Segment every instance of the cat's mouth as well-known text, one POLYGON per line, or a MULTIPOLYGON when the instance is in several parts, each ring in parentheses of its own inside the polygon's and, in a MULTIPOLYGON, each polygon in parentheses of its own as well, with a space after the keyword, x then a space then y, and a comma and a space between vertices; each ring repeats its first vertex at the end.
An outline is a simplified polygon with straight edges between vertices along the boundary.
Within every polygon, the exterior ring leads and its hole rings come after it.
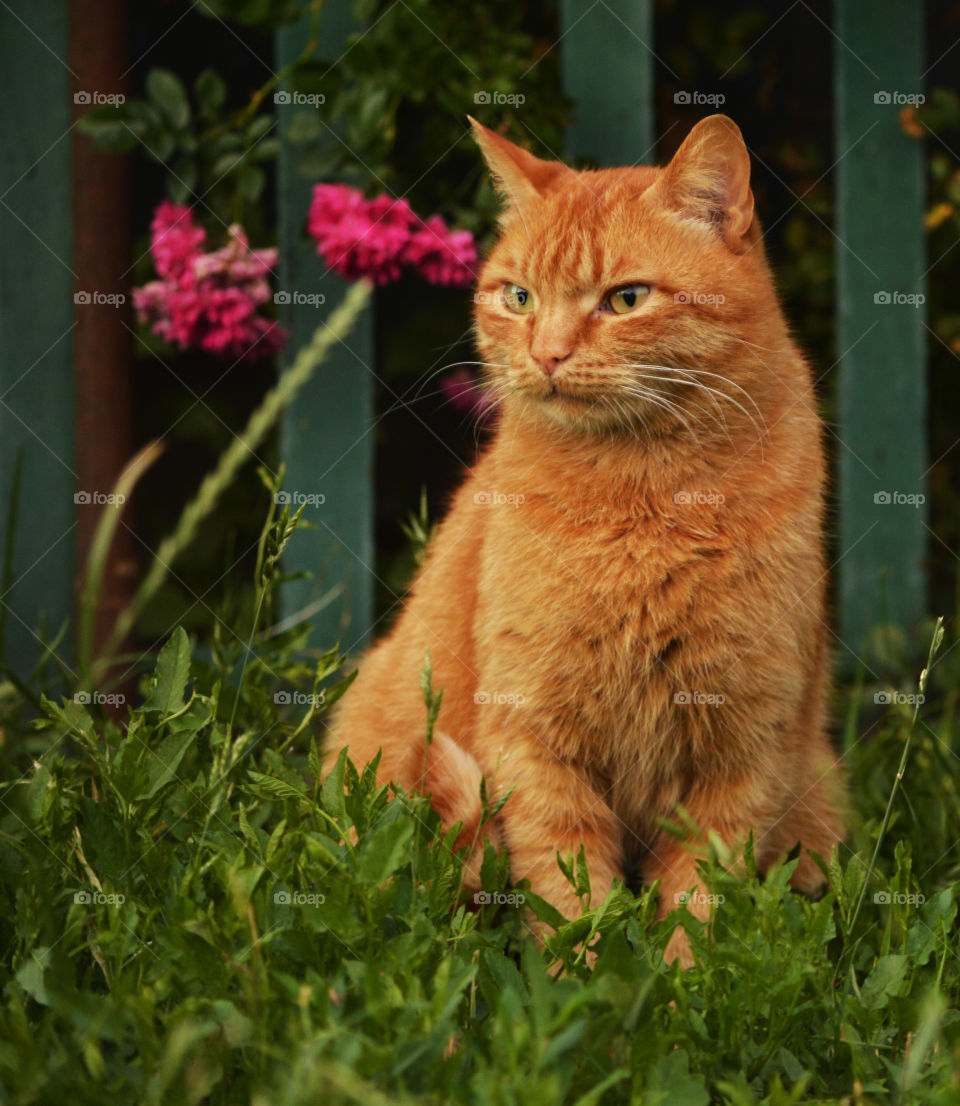
POLYGON ((561 387, 556 381, 551 379, 548 383, 547 390, 542 394, 542 398, 549 402, 569 402, 584 405, 594 403, 593 397, 571 389, 567 387, 561 387))

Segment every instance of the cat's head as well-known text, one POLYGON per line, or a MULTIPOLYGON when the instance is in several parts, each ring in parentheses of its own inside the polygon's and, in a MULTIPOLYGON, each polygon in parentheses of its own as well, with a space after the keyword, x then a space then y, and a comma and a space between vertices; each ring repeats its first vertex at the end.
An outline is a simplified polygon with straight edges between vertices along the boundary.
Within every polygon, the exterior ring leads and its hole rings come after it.
POLYGON ((640 167, 577 172, 559 162, 543 161, 472 120, 476 137, 505 203, 500 237, 483 266, 476 289, 476 338, 495 393, 507 403, 567 426, 594 430, 674 427, 734 416, 756 402, 744 393, 756 382, 758 357, 744 355, 764 332, 756 321, 779 313, 762 247, 750 184, 750 159, 739 130, 729 118, 718 114, 698 122, 666 168, 640 167))

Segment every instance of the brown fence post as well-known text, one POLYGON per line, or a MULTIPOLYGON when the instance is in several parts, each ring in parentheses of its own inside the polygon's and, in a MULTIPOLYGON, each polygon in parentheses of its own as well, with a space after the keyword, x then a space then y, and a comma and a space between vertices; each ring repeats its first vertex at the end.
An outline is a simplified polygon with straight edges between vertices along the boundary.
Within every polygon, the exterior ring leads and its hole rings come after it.
MULTIPOLYGON (((131 237, 131 166, 129 156, 95 152, 91 141, 74 129, 72 137, 75 298, 74 364, 76 452, 78 491, 108 493, 133 451, 132 408, 132 337, 130 329, 131 237)), ((127 0, 70 0, 70 66, 74 74, 74 119, 106 95, 126 94, 129 63, 129 17, 127 0)), ((135 580, 136 551, 131 531, 119 526, 103 578, 96 620, 95 647, 102 643, 119 610, 130 600, 135 580)), ((79 580, 100 511, 108 508, 91 503, 77 505, 77 566, 79 580)))

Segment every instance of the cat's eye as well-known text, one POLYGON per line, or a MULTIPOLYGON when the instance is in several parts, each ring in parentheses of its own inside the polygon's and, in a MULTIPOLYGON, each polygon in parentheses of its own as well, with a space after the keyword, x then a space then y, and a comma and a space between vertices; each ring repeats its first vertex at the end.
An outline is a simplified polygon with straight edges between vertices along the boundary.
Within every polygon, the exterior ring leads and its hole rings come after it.
POLYGON ((504 303, 511 312, 519 314, 525 314, 533 311, 534 303, 532 293, 517 284, 511 283, 505 283, 502 290, 504 303))
POLYGON ((631 284, 615 289, 608 294, 604 306, 615 314, 626 314, 636 309, 645 299, 649 294, 651 290, 648 285, 640 284, 631 284))

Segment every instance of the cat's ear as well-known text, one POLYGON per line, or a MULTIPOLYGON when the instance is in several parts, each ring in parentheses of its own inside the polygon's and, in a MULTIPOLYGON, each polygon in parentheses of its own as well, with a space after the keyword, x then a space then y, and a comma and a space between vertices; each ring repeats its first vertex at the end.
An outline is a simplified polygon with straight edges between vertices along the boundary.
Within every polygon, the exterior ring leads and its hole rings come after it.
POLYGON ((728 116, 717 114, 702 119, 693 127, 654 187, 666 204, 688 217, 699 219, 717 228, 728 246, 736 252, 743 252, 748 246, 747 236, 754 217, 754 201, 750 186, 750 158, 739 128, 728 116))
POLYGON ((561 163, 542 160, 468 116, 474 135, 497 188, 507 199, 511 207, 523 211, 528 205, 537 201, 557 175, 566 169, 561 163))

